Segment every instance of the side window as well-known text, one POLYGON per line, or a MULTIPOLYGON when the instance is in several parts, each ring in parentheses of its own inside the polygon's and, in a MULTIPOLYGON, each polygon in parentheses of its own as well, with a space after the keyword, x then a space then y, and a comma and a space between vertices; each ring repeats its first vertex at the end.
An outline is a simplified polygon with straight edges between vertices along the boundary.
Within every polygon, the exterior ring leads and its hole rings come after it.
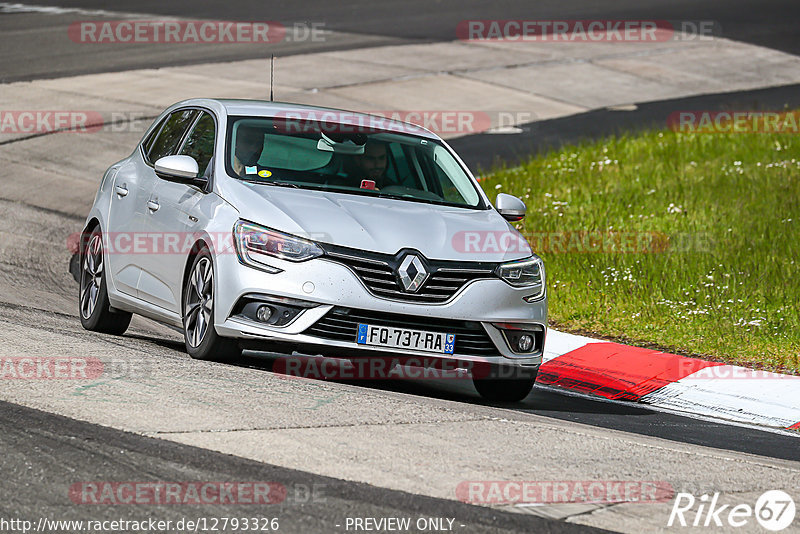
POLYGON ((200 176, 204 175, 210 160, 213 155, 215 139, 215 123, 213 118, 209 113, 203 112, 201 116, 192 129, 185 142, 180 152, 181 155, 187 155, 193 157, 197 162, 200 176))
POLYGON ((462 204, 475 205, 479 202, 479 198, 478 194, 466 178, 458 163, 448 151, 442 146, 435 145, 432 154, 433 166, 438 182, 438 188, 445 199, 451 202, 462 204))
POLYGON ((168 117, 163 118, 151 132, 143 144, 144 154, 148 154, 160 130, 163 126, 166 121, 167 121, 168 117))
POLYGON ((174 153, 186 129, 191 123, 198 113, 196 110, 181 110, 172 113, 153 142, 148 152, 148 160, 152 163, 163 157, 174 153))

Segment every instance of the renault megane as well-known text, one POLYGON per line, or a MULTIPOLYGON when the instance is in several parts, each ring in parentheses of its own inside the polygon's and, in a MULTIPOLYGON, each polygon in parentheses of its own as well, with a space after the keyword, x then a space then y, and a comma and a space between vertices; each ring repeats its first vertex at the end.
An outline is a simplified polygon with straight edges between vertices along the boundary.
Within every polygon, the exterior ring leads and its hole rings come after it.
POLYGON ((122 335, 135 313, 182 329, 188 354, 197 359, 222 360, 241 353, 242 347, 350 358, 397 355, 484 366, 490 373, 472 375, 478 393, 492 400, 520 400, 531 391, 542 358, 546 329, 545 267, 511 223, 523 219, 526 209, 522 200, 500 193, 493 205, 463 162, 441 138, 424 128, 371 115, 283 103, 236 100, 193 99, 172 105, 157 118, 129 157, 110 166, 103 176, 81 238, 79 311, 85 329, 122 335))

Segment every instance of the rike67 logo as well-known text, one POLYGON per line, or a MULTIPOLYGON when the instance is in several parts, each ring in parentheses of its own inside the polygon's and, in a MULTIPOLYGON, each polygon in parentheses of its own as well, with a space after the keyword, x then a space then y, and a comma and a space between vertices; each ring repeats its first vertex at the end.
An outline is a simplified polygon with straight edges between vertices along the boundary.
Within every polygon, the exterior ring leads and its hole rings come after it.
POLYGON ((757 500, 754 506, 744 503, 735 505, 727 504, 719 504, 719 492, 712 495, 705 494, 698 498, 691 494, 682 492, 677 494, 667 525, 669 527, 675 526, 682 527, 714 527, 737 528, 749 526, 748 532, 754 526, 753 519, 763 528, 775 532, 783 530, 790 526, 794 520, 796 513, 796 504, 790 495, 783 491, 777 490, 771 490, 762 494, 757 500))

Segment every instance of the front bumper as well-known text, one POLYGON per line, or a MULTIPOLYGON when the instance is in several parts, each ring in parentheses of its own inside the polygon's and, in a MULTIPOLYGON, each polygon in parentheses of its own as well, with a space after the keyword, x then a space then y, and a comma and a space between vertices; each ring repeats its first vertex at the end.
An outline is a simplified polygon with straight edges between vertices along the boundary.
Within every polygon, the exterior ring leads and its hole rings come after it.
MULTIPOLYGON (((296 263, 275 259, 270 261, 271 265, 283 271, 276 274, 270 274, 241 264, 235 254, 222 254, 215 257, 217 277, 215 312, 215 330, 222 336, 257 342, 284 344, 301 352, 307 352, 304 348, 319 348, 321 353, 334 350, 355 356, 363 354, 398 354, 509 365, 532 366, 541 364, 546 328, 546 297, 532 303, 521 300, 532 291, 512 287, 499 279, 483 279, 470 282, 446 302, 439 304, 422 304, 390 300, 372 295, 354 272, 342 264, 322 258, 296 263), (324 338, 314 334, 312 327, 329 314, 344 308, 356 310, 362 315, 373 313, 377 317, 389 314, 432 323, 461 321, 480 325, 496 350, 490 352, 459 351, 457 334, 456 352, 452 355, 413 350, 360 345, 353 340, 324 338), (237 315, 236 306, 245 295, 264 295, 300 299, 317 305, 306 309, 285 326, 271 326, 237 315), (518 354, 511 350, 498 324, 540 330, 542 339, 532 353, 518 354)), ((408 324, 407 328, 419 328, 408 324)))

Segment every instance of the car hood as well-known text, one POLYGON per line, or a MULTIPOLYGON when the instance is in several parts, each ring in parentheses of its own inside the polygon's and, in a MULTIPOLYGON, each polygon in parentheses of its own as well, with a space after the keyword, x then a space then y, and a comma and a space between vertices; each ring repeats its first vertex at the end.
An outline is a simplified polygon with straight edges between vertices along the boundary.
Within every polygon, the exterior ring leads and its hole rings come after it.
POLYGON ((241 218, 284 232, 309 238, 315 241, 393 255, 402 249, 415 249, 430 259, 497 262, 524 258, 532 255, 529 246, 515 229, 493 209, 476 210, 334 192, 327 192, 257 184, 236 180, 228 180, 220 194, 239 211, 241 218))

